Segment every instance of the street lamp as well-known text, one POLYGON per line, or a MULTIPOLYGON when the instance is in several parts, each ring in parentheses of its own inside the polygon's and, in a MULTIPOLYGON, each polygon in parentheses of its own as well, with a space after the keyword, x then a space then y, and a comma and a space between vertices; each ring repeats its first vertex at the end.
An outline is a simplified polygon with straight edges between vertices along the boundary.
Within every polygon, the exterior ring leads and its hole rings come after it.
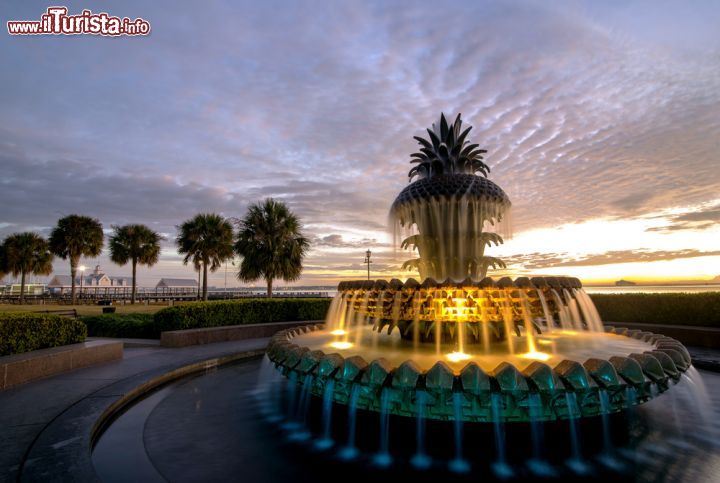
POLYGON ((82 299, 82 290, 83 286, 84 272, 86 269, 87 268, 83 265, 82 265, 78 267, 78 269, 80 273, 80 295, 82 299))
POLYGON ((366 254, 365 260, 363 262, 367 264, 368 282, 370 279, 370 274, 371 254, 371 250, 368 249, 365 254, 366 254))

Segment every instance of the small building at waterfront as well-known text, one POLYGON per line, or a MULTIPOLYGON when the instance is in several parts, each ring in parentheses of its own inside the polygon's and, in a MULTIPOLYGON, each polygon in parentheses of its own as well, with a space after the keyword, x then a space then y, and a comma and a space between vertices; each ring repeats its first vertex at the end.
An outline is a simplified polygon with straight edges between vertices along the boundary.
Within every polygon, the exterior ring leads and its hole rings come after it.
POLYGON ((197 280, 191 279, 167 278, 162 278, 156 286, 156 291, 165 291, 175 293, 185 293, 196 292, 198 289, 198 284, 197 280))
MULTIPOLYGON (((116 292, 118 289, 123 290, 132 287, 132 278, 128 277, 107 275, 102 269, 100 265, 96 265, 95 269, 90 273, 86 275, 76 275, 75 280, 76 291, 82 288, 82 292, 103 293, 116 292)), ((71 290, 72 282, 72 277, 69 275, 55 275, 46 286, 51 293, 57 293, 61 294, 71 290)))

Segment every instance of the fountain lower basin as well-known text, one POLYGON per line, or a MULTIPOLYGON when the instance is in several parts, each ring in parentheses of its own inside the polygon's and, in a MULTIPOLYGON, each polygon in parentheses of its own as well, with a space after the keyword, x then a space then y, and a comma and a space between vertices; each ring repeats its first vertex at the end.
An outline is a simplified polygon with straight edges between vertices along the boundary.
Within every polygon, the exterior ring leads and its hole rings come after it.
MULTIPOLYGON (((678 341, 661 335, 608 327, 606 332, 588 334, 555 332, 535 339, 537 343, 556 344, 556 353, 543 362, 532 358, 545 358, 546 353, 488 354, 468 353, 465 361, 441 360, 434 351, 409 353, 410 349, 386 336, 373 348, 373 333, 370 326, 359 332, 361 352, 353 350, 354 345, 333 346, 340 337, 316 325, 279 332, 273 337, 268 347, 268 357, 284 375, 319 397, 330 397, 335 403, 348 404, 354 396, 357 408, 414 417, 422 410, 428 419, 480 422, 504 421, 556 420, 618 412, 647 401, 668 390, 690 366, 689 353, 678 341), (332 394, 326 396, 331 381, 332 394)), ((518 338, 518 347, 524 346, 522 339, 518 338)))

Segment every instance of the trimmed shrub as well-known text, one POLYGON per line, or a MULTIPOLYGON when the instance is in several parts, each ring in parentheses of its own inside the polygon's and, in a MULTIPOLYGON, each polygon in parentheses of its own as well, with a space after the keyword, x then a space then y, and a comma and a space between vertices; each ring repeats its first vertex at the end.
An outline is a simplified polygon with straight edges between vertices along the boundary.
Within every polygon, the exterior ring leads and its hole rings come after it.
POLYGON ((0 356, 21 353, 41 349, 82 342, 86 339, 87 331, 86 326, 79 320, 52 314, 47 314, 27 312, 17 312, 0 314, 0 356))
POLYGON ((590 295, 603 321, 608 322, 628 322, 669 325, 692 325, 699 326, 720 327, 720 292, 705 292, 703 293, 656 293, 618 294, 594 294, 590 295))
POLYGON ((82 322, 86 323, 89 336, 128 338, 151 338, 158 339, 163 331, 271 322, 317 320, 324 319, 332 299, 320 298, 315 299, 307 298, 259 298, 222 301, 196 302, 165 308, 154 314, 139 313, 133 314, 107 314, 81 317, 82 322))
POLYGON ((332 299, 328 298, 259 298, 224 301, 191 303, 163 309, 154 314, 154 321, 158 332, 174 330, 262 323, 286 321, 306 321, 324 319, 332 299))
POLYGON ((89 336, 127 338, 159 338, 159 333, 155 328, 152 314, 142 313, 136 313, 132 314, 107 314, 81 317, 82 322, 86 324, 89 336))

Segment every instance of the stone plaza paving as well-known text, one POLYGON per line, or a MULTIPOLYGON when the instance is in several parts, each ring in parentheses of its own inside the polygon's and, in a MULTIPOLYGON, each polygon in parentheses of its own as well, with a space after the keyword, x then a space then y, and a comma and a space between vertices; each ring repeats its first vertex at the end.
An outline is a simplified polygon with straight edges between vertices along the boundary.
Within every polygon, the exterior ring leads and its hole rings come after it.
MULTIPOLYGON (((56 468, 49 465, 47 469, 42 468, 48 459, 57 460, 56 455, 47 454, 46 449, 52 452, 68 452, 63 459, 70 461, 80 457, 89 458, 90 454, 71 454, 76 451, 86 452, 88 448, 80 443, 81 434, 73 434, 72 429, 57 424, 66 416, 71 416, 72 410, 115 399, 148 380, 178 368, 199 362, 221 358, 232 358, 240 354, 260 354, 267 344, 268 339, 251 339, 239 341, 226 342, 175 349, 149 345, 142 347, 125 347, 123 360, 73 371, 21 385, 0 392, 0 481, 16 481, 32 475, 42 475, 47 470, 50 476, 56 468), (118 388, 118 383, 126 383, 124 387, 118 388)), ((73 468, 64 468, 69 473, 73 473, 73 468)), ((74 474, 81 480, 84 475, 74 474)))

